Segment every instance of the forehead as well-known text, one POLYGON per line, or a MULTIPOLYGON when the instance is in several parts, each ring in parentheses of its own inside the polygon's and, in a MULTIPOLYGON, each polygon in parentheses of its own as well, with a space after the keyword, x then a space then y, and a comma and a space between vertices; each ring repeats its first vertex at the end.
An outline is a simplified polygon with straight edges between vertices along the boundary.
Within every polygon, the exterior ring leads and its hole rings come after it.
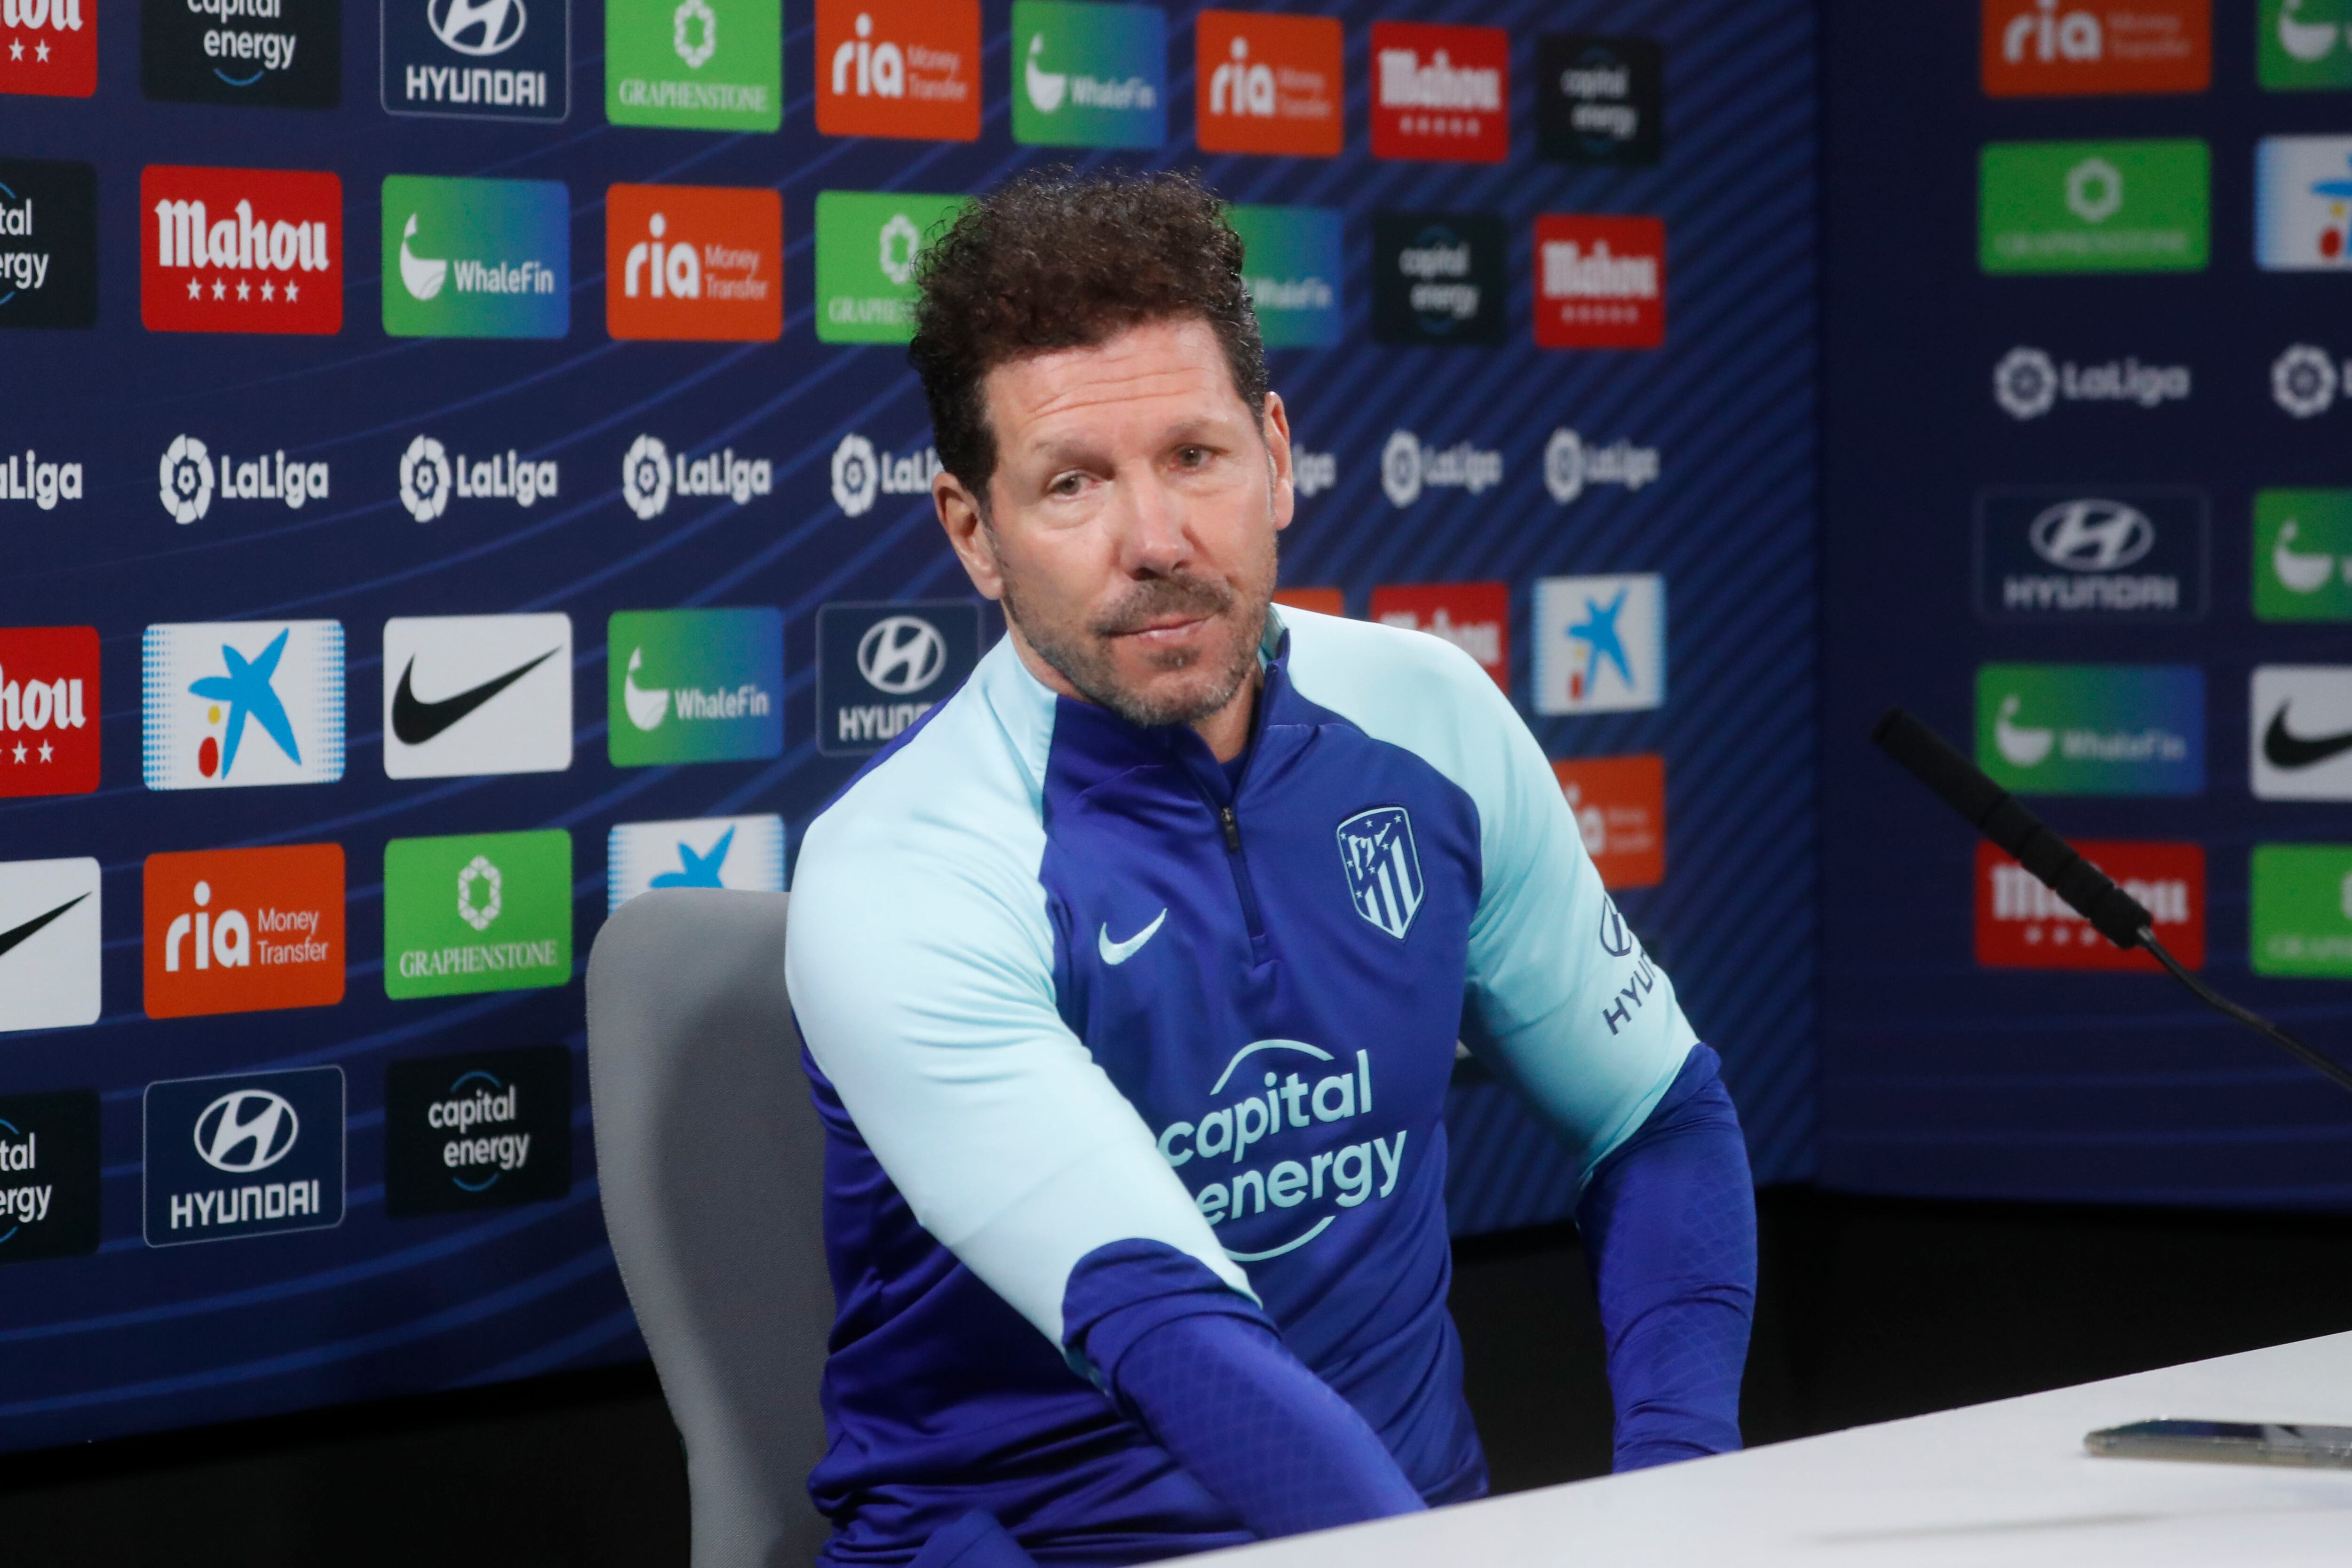
POLYGON ((1188 422, 1248 418, 1216 334, 1206 321, 1194 318, 1140 323, 1095 345, 1046 351, 1007 362, 990 371, 983 383, 991 423, 1006 455, 1089 434, 1188 422))

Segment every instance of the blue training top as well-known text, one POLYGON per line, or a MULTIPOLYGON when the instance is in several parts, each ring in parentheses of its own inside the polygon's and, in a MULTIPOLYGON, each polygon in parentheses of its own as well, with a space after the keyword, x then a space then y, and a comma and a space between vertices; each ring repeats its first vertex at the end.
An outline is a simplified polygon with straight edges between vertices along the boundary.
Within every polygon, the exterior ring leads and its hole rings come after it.
POLYGON ((1237 783, 1189 727, 1144 729, 1045 687, 1003 641, 960 691, 885 752, 808 829, 796 870, 787 977, 828 1131, 827 1247, 840 1308, 824 1390, 832 1446, 810 1489, 838 1526, 828 1562, 902 1562, 935 1530, 976 1507, 993 1512, 1050 1563, 1130 1562, 1247 1541, 1236 1519, 1105 1397, 1064 1352, 1064 1289, 1081 1257, 1124 1239, 1164 1242, 1262 1303, 1295 1354, 1359 1410, 1431 1502, 1477 1495, 1486 1483, 1449 1313, 1444 1105, 1458 1036, 1524 1094, 1592 1171, 1657 1105, 1696 1041, 1670 988, 1604 894, 1549 763, 1504 695, 1466 654, 1427 634, 1286 610, 1270 618, 1255 731, 1237 783))

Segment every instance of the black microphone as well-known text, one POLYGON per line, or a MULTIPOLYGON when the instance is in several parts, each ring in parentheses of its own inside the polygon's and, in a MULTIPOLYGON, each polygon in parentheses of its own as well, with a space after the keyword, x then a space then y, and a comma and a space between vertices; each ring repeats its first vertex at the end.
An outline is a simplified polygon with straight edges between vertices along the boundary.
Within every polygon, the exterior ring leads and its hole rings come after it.
POLYGON ((2120 949, 2144 948, 2200 1001, 2278 1044, 2341 1087, 2352 1092, 2352 1072, 2274 1024, 2218 994, 2185 968, 2154 936, 2152 915, 1930 727, 1899 706, 1888 707, 1871 729, 1873 741, 2071 906, 2120 949))

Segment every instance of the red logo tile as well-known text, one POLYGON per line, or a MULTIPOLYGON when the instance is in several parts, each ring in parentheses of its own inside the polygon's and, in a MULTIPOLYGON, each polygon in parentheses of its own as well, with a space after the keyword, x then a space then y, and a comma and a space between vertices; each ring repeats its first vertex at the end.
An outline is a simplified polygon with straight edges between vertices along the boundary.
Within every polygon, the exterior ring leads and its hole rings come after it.
POLYGON ((142 319, 149 330, 331 335, 341 326, 343 271, 342 200, 339 178, 331 172, 150 165, 141 172, 142 319))
MULTIPOLYGON (((1980 967, 2160 972, 2160 965, 2145 951, 2122 952, 2016 862, 1987 842, 1977 845, 1975 948, 1980 967)), ((2188 968, 2201 968, 2205 951, 2206 909, 2205 856, 2200 845, 2183 842, 2080 841, 2075 847, 2152 913, 2156 937, 2188 968)))

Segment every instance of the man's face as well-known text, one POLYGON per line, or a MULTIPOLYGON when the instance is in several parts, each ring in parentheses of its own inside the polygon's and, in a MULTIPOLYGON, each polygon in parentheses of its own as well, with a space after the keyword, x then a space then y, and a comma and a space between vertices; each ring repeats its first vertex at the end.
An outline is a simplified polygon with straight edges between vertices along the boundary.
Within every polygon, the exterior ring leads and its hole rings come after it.
POLYGON ((1139 325, 1096 347, 1048 352, 996 368, 982 385, 999 455, 984 517, 950 476, 936 490, 943 520, 979 591, 1003 602, 1015 632, 1075 692, 1142 726, 1193 723, 1228 709, 1252 677, 1276 573, 1276 536, 1293 515, 1287 426, 1279 399, 1269 394, 1265 423, 1239 398, 1213 329, 1199 319, 1139 325))

